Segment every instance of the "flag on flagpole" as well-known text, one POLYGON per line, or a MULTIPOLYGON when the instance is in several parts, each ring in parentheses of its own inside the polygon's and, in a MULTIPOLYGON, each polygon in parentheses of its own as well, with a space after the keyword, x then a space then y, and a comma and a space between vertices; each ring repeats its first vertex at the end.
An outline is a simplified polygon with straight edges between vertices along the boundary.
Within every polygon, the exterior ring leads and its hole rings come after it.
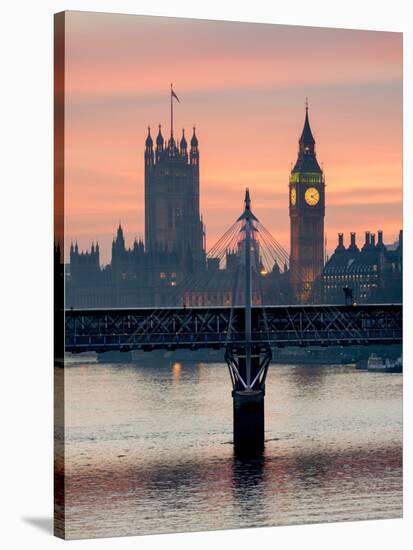
POLYGON ((171 91, 172 97, 174 97, 178 102, 179 104, 180 102, 180 101, 178 97, 175 93, 171 87, 171 91))

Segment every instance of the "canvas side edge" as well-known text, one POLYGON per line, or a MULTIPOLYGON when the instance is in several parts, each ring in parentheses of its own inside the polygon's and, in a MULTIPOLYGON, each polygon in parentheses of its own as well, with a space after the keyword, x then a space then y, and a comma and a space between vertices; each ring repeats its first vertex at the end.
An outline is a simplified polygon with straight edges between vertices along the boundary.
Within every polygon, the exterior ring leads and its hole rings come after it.
POLYGON ((65 519, 65 453, 64 440, 65 436, 64 417, 64 307, 64 215, 65 211, 64 192, 65 104, 65 12, 54 14, 54 61, 53 65, 54 73, 54 275, 53 279, 54 291, 54 433, 54 535, 60 538, 66 538, 65 519))

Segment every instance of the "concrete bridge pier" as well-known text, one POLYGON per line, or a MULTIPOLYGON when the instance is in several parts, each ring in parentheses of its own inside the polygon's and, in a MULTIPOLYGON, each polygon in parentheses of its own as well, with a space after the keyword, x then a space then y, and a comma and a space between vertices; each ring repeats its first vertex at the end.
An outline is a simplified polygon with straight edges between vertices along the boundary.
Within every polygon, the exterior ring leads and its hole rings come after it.
POLYGON ((232 394, 233 400, 233 426, 234 448, 236 454, 242 456, 256 456, 261 454, 264 449, 264 400, 265 390, 247 390, 241 391, 233 390, 232 394))

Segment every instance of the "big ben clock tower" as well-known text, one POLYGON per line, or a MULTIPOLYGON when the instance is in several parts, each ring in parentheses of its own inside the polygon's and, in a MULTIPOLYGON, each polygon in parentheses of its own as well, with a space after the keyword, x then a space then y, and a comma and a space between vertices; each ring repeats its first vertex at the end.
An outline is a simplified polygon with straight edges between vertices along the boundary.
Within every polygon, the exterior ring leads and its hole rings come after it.
POLYGON ((290 259, 290 273, 293 290, 298 303, 318 302, 319 298, 318 279, 321 274, 324 264, 324 226, 325 204, 325 184, 323 172, 318 163, 315 151, 315 141, 311 131, 308 113, 308 105, 306 101, 306 112, 304 126, 299 142, 299 148, 297 161, 290 174, 289 187, 290 237, 291 252, 290 259))

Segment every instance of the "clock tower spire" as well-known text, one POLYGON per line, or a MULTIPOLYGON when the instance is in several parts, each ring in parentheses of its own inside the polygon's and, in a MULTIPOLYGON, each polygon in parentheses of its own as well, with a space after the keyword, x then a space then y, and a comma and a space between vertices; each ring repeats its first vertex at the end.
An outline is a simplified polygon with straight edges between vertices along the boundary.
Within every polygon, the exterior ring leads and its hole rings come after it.
POLYGON ((316 302, 320 299, 318 283, 324 264, 324 226, 325 204, 325 185, 324 174, 317 161, 315 149, 315 141, 310 127, 308 101, 306 101, 304 126, 300 137, 297 161, 291 171, 289 183, 290 242, 291 249, 290 256, 290 269, 291 281, 295 297, 298 303, 316 302))

